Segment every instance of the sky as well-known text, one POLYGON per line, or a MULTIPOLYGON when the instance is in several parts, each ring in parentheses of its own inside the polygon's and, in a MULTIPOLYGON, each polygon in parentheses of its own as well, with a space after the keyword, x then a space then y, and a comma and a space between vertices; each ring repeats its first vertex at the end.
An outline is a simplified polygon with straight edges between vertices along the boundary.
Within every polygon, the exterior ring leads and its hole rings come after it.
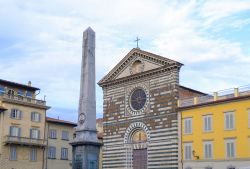
MULTIPOLYGON (((76 122, 79 97, 82 35, 83 31, 90 26, 96 33, 96 82, 106 75, 131 49, 136 47, 135 37, 140 37, 139 48, 184 63, 180 73, 180 84, 204 92, 211 92, 250 84, 250 0, 149 0, 45 0, 41 1, 27 0, 23 1, 17 0, 0 0, 0 79, 26 84, 30 80, 33 86, 38 87, 42 90, 37 98, 42 100, 46 96, 47 105, 53 107, 47 112, 48 116, 76 122)), ((102 117, 102 106, 103 100, 102 89, 96 84, 97 117, 102 117)))

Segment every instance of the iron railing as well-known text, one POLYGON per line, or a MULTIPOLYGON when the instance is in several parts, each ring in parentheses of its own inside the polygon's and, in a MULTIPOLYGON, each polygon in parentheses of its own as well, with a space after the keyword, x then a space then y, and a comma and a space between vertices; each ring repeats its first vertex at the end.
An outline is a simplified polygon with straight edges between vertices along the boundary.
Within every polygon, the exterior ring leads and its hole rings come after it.
POLYGON ((247 86, 243 86, 236 88, 232 88, 224 90, 222 90, 215 92, 212 94, 208 94, 203 96, 193 97, 182 99, 178 100, 178 107, 183 107, 195 105, 200 104, 207 103, 220 100, 224 100, 237 97, 250 95, 250 85, 245 85, 247 86))

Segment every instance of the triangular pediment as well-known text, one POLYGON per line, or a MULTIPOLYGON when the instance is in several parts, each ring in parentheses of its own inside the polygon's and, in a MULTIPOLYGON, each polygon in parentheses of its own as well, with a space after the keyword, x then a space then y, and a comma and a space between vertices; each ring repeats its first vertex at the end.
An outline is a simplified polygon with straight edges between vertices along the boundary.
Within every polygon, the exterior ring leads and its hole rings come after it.
POLYGON ((141 50, 138 48, 134 48, 108 73, 105 77, 100 80, 98 84, 100 84, 118 79, 124 78, 129 76, 134 75, 162 67, 163 66, 170 65, 175 63, 179 63, 179 62, 160 56, 152 53, 141 50))

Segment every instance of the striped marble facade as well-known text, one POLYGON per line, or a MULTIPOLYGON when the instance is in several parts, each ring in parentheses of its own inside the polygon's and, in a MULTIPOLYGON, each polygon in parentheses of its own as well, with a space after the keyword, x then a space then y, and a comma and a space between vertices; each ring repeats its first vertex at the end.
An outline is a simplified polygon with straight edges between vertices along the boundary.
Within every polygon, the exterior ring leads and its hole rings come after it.
POLYGON ((178 95, 179 71, 179 67, 166 71, 160 72, 151 76, 140 78, 122 83, 103 87, 104 101, 104 131, 103 144, 104 142, 103 151, 103 169, 132 169, 132 159, 133 161, 132 153, 133 149, 142 148, 147 148, 148 156, 148 169, 178 169, 178 143, 177 139, 178 135, 177 120, 177 113, 176 111, 178 95), (141 113, 132 115, 127 112, 126 108, 127 104, 126 97, 126 92, 139 86, 142 86, 148 90, 149 95, 147 108, 141 113), (133 130, 140 130, 144 130, 148 138, 147 143, 139 144, 133 144, 128 141, 133 130))

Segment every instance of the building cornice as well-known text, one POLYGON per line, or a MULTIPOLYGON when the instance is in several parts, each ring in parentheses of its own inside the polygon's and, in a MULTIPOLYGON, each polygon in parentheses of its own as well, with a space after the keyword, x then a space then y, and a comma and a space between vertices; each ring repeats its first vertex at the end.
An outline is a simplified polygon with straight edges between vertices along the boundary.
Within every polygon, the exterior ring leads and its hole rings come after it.
POLYGON ((137 48, 133 48, 116 66, 105 76, 97 83, 100 84, 104 83, 107 81, 113 80, 130 62, 134 57, 139 56, 147 60, 152 61, 163 66, 165 65, 169 65, 173 63, 177 63, 178 64, 183 65, 182 63, 166 58, 162 56, 158 55, 145 51, 142 50, 137 48))
POLYGON ((179 70, 181 68, 182 64, 177 62, 175 63, 174 63, 167 65, 151 70, 150 70, 143 72, 132 75, 125 77, 113 80, 101 82, 98 83, 99 86, 103 87, 107 87, 113 85, 124 83, 132 80, 139 79, 150 76, 157 74, 159 74, 168 71, 176 69, 179 70))
POLYGON ((176 109, 179 111, 188 110, 192 109, 197 108, 208 106, 212 106, 226 103, 235 102, 239 101, 244 100, 250 99, 250 95, 245 95, 247 96, 241 96, 230 98, 220 100, 208 102, 204 103, 196 104, 190 106, 180 107, 176 109))

